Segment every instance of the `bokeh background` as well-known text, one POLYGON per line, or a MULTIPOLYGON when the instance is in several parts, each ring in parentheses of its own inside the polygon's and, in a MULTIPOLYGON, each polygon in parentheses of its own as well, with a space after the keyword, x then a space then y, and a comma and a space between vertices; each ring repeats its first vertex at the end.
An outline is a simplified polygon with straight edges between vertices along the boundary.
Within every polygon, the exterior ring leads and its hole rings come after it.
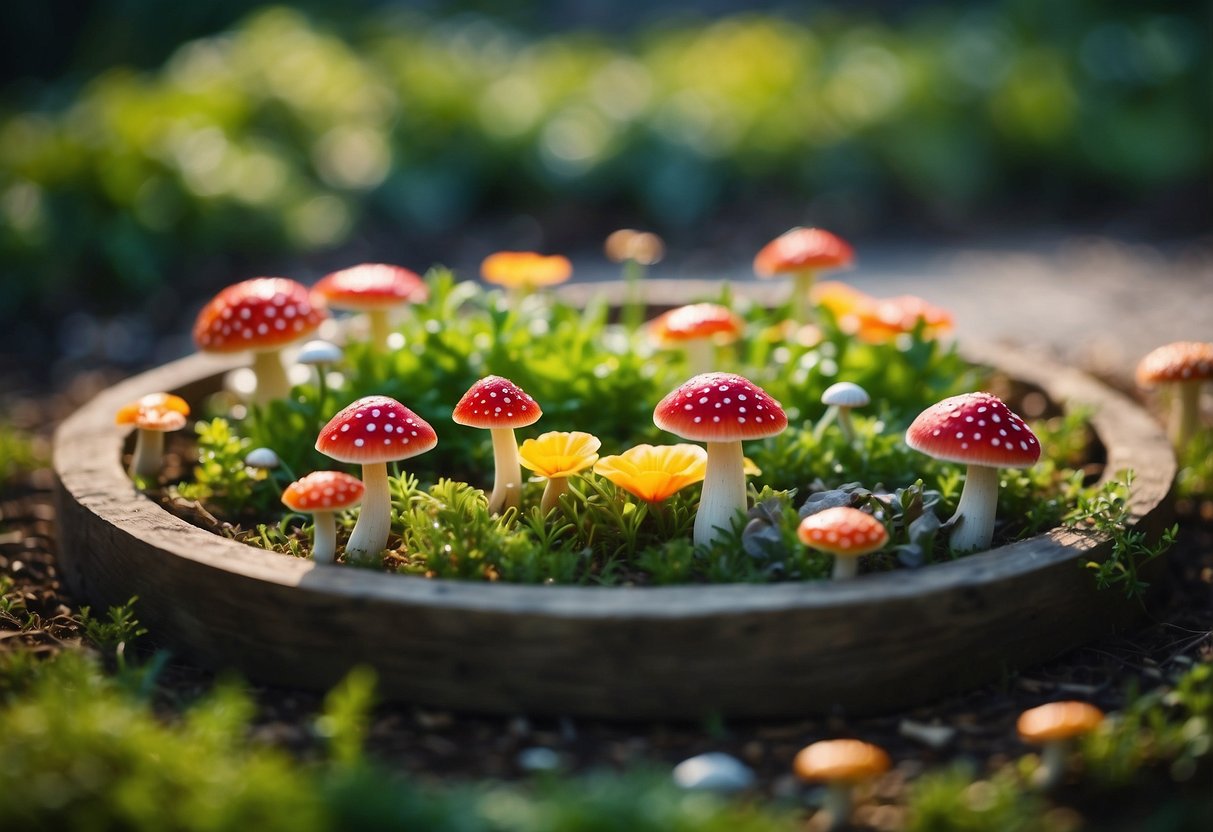
POLYGON ((263 5, 237 0, 172 4, 156 0, 3 3, 0 16, 0 377, 47 385, 95 361, 137 367, 187 350, 189 321, 204 298, 222 285, 257 274, 283 274, 307 281, 355 261, 382 260, 421 270, 438 261, 473 274, 481 257, 501 247, 571 253, 580 277, 609 276, 600 241, 620 225, 656 230, 670 242, 665 275, 748 277, 748 260, 759 245, 794 224, 822 224, 875 253, 1009 240, 1031 246, 1080 234, 1173 251, 1209 246, 1213 117, 1210 4, 1118 0, 804 3, 650 0, 407 3, 370 0, 263 5))

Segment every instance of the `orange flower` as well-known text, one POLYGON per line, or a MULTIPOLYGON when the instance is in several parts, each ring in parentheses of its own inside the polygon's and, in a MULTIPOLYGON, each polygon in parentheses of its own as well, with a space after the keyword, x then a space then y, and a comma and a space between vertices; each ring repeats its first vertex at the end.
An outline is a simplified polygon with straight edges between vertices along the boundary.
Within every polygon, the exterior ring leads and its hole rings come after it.
POLYGON ((930 338, 951 329, 953 322, 951 314, 945 309, 935 306, 916 296, 904 295, 886 299, 875 298, 844 283, 832 281, 822 283, 814 288, 812 296, 816 303, 830 311, 842 330, 868 343, 879 344, 888 342, 900 334, 912 332, 920 320, 924 322, 924 336, 930 338))
POLYGON ((680 444, 661 446, 642 444, 629 449, 620 455, 603 457, 594 467, 594 471, 619 487, 648 502, 662 502, 684 487, 703 480, 705 476, 707 453, 700 445, 680 444))
POLYGON ((503 251, 491 255, 482 262, 481 269, 482 277, 488 282, 512 289, 528 291, 536 287, 555 285, 567 281, 572 273, 571 263, 566 257, 559 255, 546 256, 531 252, 521 252, 503 251))

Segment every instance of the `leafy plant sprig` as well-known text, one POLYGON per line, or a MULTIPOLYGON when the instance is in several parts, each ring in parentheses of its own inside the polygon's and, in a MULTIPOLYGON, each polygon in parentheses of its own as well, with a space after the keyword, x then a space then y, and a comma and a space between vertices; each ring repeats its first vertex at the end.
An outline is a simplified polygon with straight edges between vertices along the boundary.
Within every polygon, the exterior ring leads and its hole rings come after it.
POLYGON ((1143 567, 1166 552, 1174 544, 1179 526, 1173 525, 1164 531, 1156 541, 1151 542, 1146 532, 1128 528, 1132 517, 1128 499, 1134 476, 1133 470, 1126 470, 1094 492, 1079 496, 1075 507, 1065 515, 1064 524, 1069 529, 1093 532, 1111 538, 1111 547, 1108 557, 1101 561, 1087 561, 1085 567, 1093 571, 1098 588, 1103 589, 1119 587, 1127 597, 1140 599, 1149 585, 1139 574, 1143 567))

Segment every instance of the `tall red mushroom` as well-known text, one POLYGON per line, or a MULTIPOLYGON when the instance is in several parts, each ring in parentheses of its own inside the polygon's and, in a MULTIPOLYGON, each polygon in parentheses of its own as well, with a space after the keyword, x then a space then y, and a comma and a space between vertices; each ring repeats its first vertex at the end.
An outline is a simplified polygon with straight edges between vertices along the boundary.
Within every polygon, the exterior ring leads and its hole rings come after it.
POLYGON ((766 278, 789 274, 793 277, 793 316, 797 322, 804 323, 807 319, 806 303, 815 275, 822 270, 849 266, 853 260, 853 251, 850 245, 836 235, 822 229, 798 227, 791 229, 770 242, 759 251, 755 258, 753 267, 757 277, 766 278))
POLYGON ((253 402, 262 403, 289 395, 290 385, 279 354, 283 347, 314 332, 327 314, 312 304, 308 289, 298 282, 284 278, 254 278, 227 287, 214 297, 199 313, 193 331, 194 342, 203 351, 219 353, 249 351, 253 353, 253 369, 257 379, 253 402))
POLYGON ((390 531, 391 501, 386 463, 414 457, 431 449, 437 444, 437 435, 429 423, 399 402, 387 396, 368 396, 353 402, 333 417, 321 431, 315 446, 318 451, 338 461, 362 464, 362 480, 366 488, 360 513, 346 548, 347 561, 367 561, 384 551, 390 531))
POLYGON ((707 457, 705 478, 693 536, 695 545, 707 545, 717 539, 746 507, 746 488, 742 442, 777 435, 787 427, 787 418, 781 406, 761 388, 742 376, 726 373, 707 373, 693 377, 663 398, 654 411, 654 422, 657 427, 683 438, 706 443, 707 457))
POLYGON ((313 292, 326 306, 336 309, 363 312, 368 316, 371 342, 378 347, 385 347, 391 332, 389 314, 392 309, 427 298, 428 290, 423 280, 412 271, 395 265, 366 263, 330 273, 315 284, 313 292))
POLYGON ((988 548, 992 540, 999 484, 998 468, 1028 468, 1039 460, 1041 449, 1038 440, 1026 423, 997 397, 989 393, 979 392, 950 397, 928 408, 913 421, 906 433, 906 443, 912 448, 936 459, 965 464, 967 469, 960 501, 953 519, 955 523, 949 541, 950 549, 956 553, 988 548))
POLYGON ((494 487, 489 498, 489 510, 496 513, 519 505, 522 480, 515 429, 532 424, 541 417, 542 411, 533 398, 512 382, 499 376, 491 375, 476 382, 464 395, 455 407, 452 418, 457 424, 490 430, 493 444, 495 469, 494 487))

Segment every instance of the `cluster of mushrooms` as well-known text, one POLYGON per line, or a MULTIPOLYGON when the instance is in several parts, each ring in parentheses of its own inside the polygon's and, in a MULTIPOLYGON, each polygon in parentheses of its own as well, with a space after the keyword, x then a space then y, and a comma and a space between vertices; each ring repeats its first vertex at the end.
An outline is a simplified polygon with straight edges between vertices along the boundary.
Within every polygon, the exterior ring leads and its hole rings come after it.
MULTIPOLYGON (((887 771, 892 764, 889 755, 879 746, 856 739, 844 738, 816 742, 802 749, 793 760, 793 770, 799 778, 808 782, 823 784, 827 789, 821 809, 828 815, 828 829, 834 830, 847 827, 852 812, 853 794, 856 786, 887 771)), ((1018 718, 1016 728, 1021 741, 1041 748, 1040 761, 1034 776, 1034 784, 1043 791, 1060 785, 1066 775, 1069 756, 1078 738, 1098 727, 1104 721, 1104 712, 1089 703, 1071 700, 1052 702, 1026 710, 1018 718)))
MULTIPOLYGON (((619 455, 598 458, 599 440, 585 433, 552 431, 518 446, 514 430, 533 424, 543 415, 539 403, 510 380, 490 374, 474 384, 453 408, 453 422, 490 431, 496 474, 487 507, 497 513, 520 504, 523 465, 548 480, 541 506, 544 512, 556 507, 570 476, 590 468, 647 501, 657 502, 695 481, 704 483, 692 537, 696 546, 708 546, 725 534, 747 508, 745 441, 775 436, 788 426, 785 410, 766 391, 743 376, 714 370, 715 346, 740 335, 741 320, 717 304, 699 303, 672 310, 649 323, 649 332, 659 344, 684 348, 695 375, 664 397, 653 410, 656 427, 697 445, 638 446, 619 455)), ((314 333, 331 308, 366 313, 371 342, 386 348, 390 336, 389 311, 426 297, 425 281, 405 268, 368 263, 328 275, 311 289, 286 278, 255 278, 223 289, 199 314, 193 333, 199 349, 210 352, 251 351, 257 381, 254 403, 287 396, 290 390, 281 349, 314 333)), ((391 515, 387 466, 431 450, 438 441, 436 429, 398 400, 371 395, 347 405, 321 429, 315 449, 340 462, 362 465, 361 480, 337 471, 315 471, 286 488, 282 501, 292 510, 315 515, 314 561, 335 561, 334 512, 362 504, 345 552, 350 562, 375 562, 388 543, 391 515)), ((950 397, 924 410, 909 427, 904 438, 909 447, 935 458, 968 466, 961 498, 949 528, 949 547, 957 553, 989 548, 993 535, 1000 469, 1029 467, 1040 459, 1040 443, 1023 419, 992 393, 976 392, 950 397)), ((834 235, 819 229, 796 228, 771 241, 755 258, 756 274, 793 276, 792 308, 804 319, 815 273, 851 263, 851 247, 834 235)), ((805 545, 835 556, 834 578, 856 576, 859 557, 884 548, 889 539, 884 523, 866 511, 838 506, 805 517, 797 532, 805 545)), ((1160 349, 1143 360, 1138 378, 1143 384, 1178 383, 1173 435, 1177 443, 1186 442, 1196 425, 1196 386, 1213 374, 1213 344, 1183 343, 1160 349)), ((183 427, 189 413, 185 401, 168 394, 153 394, 121 410, 117 421, 140 429, 130 473, 147 478, 158 471, 164 431, 183 427)), ((919 323, 946 327, 946 314, 910 297, 872 304, 860 293, 831 284, 820 300, 836 312, 856 315, 870 331, 919 323)), ((486 260, 481 271, 486 279, 520 292, 566 280, 572 268, 564 257, 501 251, 486 260)), ((867 393, 845 380, 830 387, 822 397, 829 410, 816 426, 818 436, 833 424, 851 440, 850 410, 868 403, 867 393)), ((637 231, 611 244, 618 257, 648 263, 661 254, 637 231)), ((304 350, 313 362, 333 361, 324 342, 311 342, 304 350)))

